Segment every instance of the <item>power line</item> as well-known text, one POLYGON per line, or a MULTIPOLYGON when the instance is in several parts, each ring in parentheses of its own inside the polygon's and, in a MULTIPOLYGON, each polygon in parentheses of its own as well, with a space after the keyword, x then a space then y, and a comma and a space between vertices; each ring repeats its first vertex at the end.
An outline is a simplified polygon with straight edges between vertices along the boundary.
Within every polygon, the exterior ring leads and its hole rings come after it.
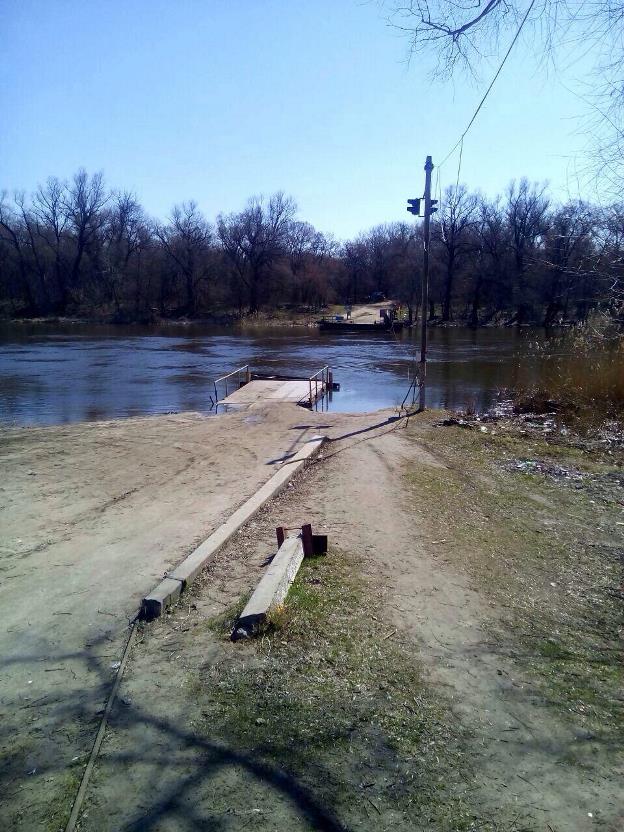
POLYGON ((457 193, 459 186, 459 182, 462 163, 463 153, 464 141, 463 136, 460 142, 460 151, 459 155, 457 172, 455 189, 457 193))
POLYGON ((437 194, 439 213, 438 221, 439 223, 439 232, 445 245, 447 241, 444 226, 444 222, 440 219, 443 215, 442 204, 443 206, 442 193, 442 186, 440 173, 441 167, 437 165, 436 170, 436 181, 435 190, 437 194))
POLYGON ((440 167, 445 163, 460 145, 463 141, 477 117, 500 74, 515 44, 519 37, 533 7, 536 0, 532 0, 503 59, 477 107, 467 126, 454 146, 444 158, 438 167, 440 167))

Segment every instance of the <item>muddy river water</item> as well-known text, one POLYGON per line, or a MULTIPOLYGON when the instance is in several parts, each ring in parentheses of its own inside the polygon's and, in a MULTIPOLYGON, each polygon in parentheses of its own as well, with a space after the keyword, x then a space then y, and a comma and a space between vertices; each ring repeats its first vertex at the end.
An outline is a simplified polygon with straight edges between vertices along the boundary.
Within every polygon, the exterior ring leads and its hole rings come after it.
MULTIPOLYGON (((368 411, 401 403, 406 392, 419 344, 419 330, 399 334, 327 334, 308 327, 278 327, 236 330, 196 324, 142 328, 84 324, 5 324, 0 326, 0 422, 21 425, 44 425, 190 410, 210 413, 213 378, 246 363, 254 370, 306 376, 328 364, 342 388, 327 404, 329 410, 344 412, 368 411)), ((485 408, 494 400, 499 390, 513 384, 521 367, 524 376, 539 374, 539 364, 531 355, 531 344, 544 337, 541 331, 449 328, 430 330, 428 405, 432 406, 485 408)))

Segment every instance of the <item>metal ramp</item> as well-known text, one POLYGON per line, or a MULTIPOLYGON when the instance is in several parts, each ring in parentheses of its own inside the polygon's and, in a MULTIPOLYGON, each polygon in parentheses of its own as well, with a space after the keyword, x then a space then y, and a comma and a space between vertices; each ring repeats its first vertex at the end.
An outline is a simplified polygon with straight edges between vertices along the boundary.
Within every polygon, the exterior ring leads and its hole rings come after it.
POLYGON ((311 408, 329 392, 340 387, 333 382, 332 372, 327 365, 308 377, 293 377, 256 373, 251 371, 249 365, 245 365, 215 380, 214 385, 214 397, 216 406, 229 406, 241 408, 263 403, 290 402, 306 407, 311 408))

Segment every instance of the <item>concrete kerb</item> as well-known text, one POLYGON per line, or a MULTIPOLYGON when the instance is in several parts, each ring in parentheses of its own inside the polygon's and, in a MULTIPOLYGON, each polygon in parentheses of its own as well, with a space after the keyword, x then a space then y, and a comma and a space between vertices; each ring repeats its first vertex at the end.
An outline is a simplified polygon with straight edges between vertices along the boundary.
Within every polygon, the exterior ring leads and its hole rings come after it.
POLYGON ((209 559, 221 547, 273 497, 277 495, 294 475, 318 452, 326 437, 318 436, 307 441, 293 457, 284 462, 279 470, 250 498, 239 508, 215 531, 162 580, 154 590, 142 600, 139 617, 144 620, 152 620, 162 615, 165 609, 177 601, 186 587, 190 585, 209 559))
POLYGON ((261 625, 266 621, 270 611, 283 602, 304 558, 304 552, 301 536, 287 538, 279 549, 245 607, 238 620, 232 634, 232 640, 236 640, 249 637, 256 634, 261 625))

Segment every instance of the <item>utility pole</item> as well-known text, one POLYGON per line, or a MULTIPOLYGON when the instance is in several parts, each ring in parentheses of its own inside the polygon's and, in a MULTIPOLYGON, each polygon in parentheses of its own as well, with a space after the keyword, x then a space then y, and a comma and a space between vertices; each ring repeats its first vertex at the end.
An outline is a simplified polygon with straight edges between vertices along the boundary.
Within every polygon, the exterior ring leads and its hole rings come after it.
POLYGON ((426 396, 426 367, 428 296, 429 270, 430 226, 431 215, 437 211, 437 200, 431 200, 431 174, 434 168, 431 156, 427 156, 425 166, 425 187, 424 198, 408 199, 407 211, 416 216, 421 216, 421 203, 424 203, 424 248, 421 311, 421 349, 419 379, 420 383, 419 409, 424 411, 426 396))
POLYGON ((425 165, 424 220, 424 244, 421 311, 421 341, 420 374, 419 409, 424 411, 426 404, 426 371, 427 337, 428 298, 429 280, 430 221, 432 212, 431 189, 431 175, 434 167, 431 156, 427 156, 425 165))

